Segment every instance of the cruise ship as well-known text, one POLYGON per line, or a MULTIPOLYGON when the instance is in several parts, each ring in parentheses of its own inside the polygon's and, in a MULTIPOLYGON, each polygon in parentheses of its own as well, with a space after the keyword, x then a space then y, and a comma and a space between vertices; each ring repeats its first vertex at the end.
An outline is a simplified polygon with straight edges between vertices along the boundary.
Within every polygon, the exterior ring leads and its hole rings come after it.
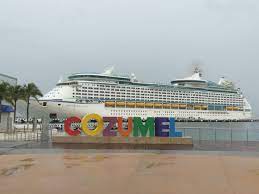
POLYGON ((70 75, 64 80, 60 80, 57 84, 55 88, 39 99, 40 105, 51 115, 59 118, 73 116, 83 117, 84 115, 94 113, 104 116, 126 117, 140 117, 144 119, 148 117, 173 117, 177 120, 213 120, 217 121, 228 120, 244 120, 251 119, 252 115, 251 107, 247 100, 243 95, 240 89, 236 88, 233 83, 223 78, 217 83, 203 79, 200 70, 196 68, 192 75, 186 78, 173 80, 167 84, 149 83, 141 82, 137 80, 135 75, 123 76, 115 74, 112 67, 103 73, 78 73, 70 75))

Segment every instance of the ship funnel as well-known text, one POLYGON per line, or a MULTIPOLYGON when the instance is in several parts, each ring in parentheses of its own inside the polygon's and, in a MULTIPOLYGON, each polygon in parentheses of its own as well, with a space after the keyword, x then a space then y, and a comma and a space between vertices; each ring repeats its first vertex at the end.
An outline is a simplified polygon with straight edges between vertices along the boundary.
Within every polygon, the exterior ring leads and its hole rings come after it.
POLYGON ((183 80, 202 80, 201 77, 200 73, 198 72, 194 72, 194 74, 189 77, 184 78, 183 80))
POLYGON ((58 83, 62 83, 63 81, 63 77, 61 75, 58 81, 58 83))
POLYGON ((103 75, 108 75, 108 76, 113 74, 114 72, 114 66, 111 66, 111 67, 105 70, 103 74, 102 72, 103 75))
POLYGON ((201 79, 202 75, 202 71, 200 67, 198 66, 197 65, 194 69, 194 74, 198 74, 198 75, 201 79))
POLYGON ((218 83, 219 85, 223 85, 223 84, 225 80, 225 78, 223 77, 221 77, 218 83))
POLYGON ((131 82, 137 82, 137 79, 134 73, 131 73, 131 78, 130 76, 131 82))

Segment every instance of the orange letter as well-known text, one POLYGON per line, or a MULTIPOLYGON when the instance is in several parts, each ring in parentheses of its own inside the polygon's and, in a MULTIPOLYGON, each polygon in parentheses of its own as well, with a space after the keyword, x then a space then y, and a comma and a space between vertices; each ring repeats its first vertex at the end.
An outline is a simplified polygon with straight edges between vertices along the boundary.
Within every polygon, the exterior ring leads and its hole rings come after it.
POLYGON ((121 136, 128 137, 130 134, 132 130, 132 117, 129 117, 128 120, 128 128, 127 130, 123 129, 123 118, 121 117, 119 117, 117 118, 118 122, 118 130, 121 135, 121 136))

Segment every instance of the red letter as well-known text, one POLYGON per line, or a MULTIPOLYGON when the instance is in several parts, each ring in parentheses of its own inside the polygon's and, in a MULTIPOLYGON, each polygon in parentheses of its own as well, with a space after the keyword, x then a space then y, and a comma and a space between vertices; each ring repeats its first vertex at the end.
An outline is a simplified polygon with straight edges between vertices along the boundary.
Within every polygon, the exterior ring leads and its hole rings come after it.
POLYGON ((76 130, 72 129, 71 128, 71 124, 74 123, 81 123, 81 119, 77 117, 69 117, 71 118, 67 118, 64 122, 64 128, 65 132, 71 136, 76 136, 80 134, 81 133, 80 129, 81 130, 80 128, 74 129, 76 130))

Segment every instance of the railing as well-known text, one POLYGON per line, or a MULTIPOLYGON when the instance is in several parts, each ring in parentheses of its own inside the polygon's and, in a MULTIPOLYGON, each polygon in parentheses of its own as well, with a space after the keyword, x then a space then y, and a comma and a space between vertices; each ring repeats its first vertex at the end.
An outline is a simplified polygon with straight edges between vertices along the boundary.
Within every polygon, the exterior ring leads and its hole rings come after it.
POLYGON ((41 139, 42 130, 41 126, 38 126, 38 127, 34 129, 29 126, 29 128, 26 128, 25 126, 21 128, 15 128, 11 130, 1 130, 0 133, 0 143, 1 141, 8 142, 14 142, 31 141, 40 141, 41 139))
MULTIPOLYGON (((216 125, 218 126, 213 126, 210 124, 205 124, 207 125, 202 127, 190 125, 194 127, 186 126, 180 126, 177 123, 176 129, 183 132, 183 136, 188 136, 193 138, 194 145, 200 146, 204 146, 205 150, 207 145, 211 146, 210 148, 217 149, 218 146, 225 147, 227 146, 234 147, 237 145, 248 146, 252 146, 256 147, 258 145, 259 150, 259 129, 256 124, 251 127, 243 127, 239 125, 234 125, 222 126, 216 125)), ((26 127, 22 127, 18 129, 17 128, 11 131, 0 131, 0 141, 40 141, 45 139, 41 137, 48 135, 51 139, 52 136, 64 136, 68 135, 64 132, 64 128, 63 124, 48 124, 44 127, 48 130, 43 133, 42 129, 42 125, 37 126, 37 128, 33 130, 32 128, 27 129, 26 127)), ((88 126, 94 128, 94 123, 88 126)))
POLYGON ((259 129, 247 128, 249 129, 226 128, 202 128, 198 127, 194 128, 189 128, 183 127, 185 128, 178 127, 177 129, 181 131, 182 131, 184 136, 189 136, 193 138, 194 149, 203 150, 220 150, 224 151, 225 150, 248 151, 259 151, 259 129))
POLYGON ((198 127, 188 127, 190 128, 184 127, 178 127, 177 129, 181 131, 182 131, 184 136, 190 136, 192 137, 194 141, 210 141, 214 142, 219 141, 227 141, 231 142, 238 141, 250 142, 259 141, 259 129, 242 129, 222 128, 212 128, 202 127, 204 128, 198 127))
MULTIPOLYGON (((204 141, 208 141, 212 142, 223 141, 236 142, 234 141, 251 142, 258 141, 259 143, 259 129, 251 128, 242 129, 238 128, 222 127, 185 127, 177 126, 176 129, 183 132, 183 135, 192 137, 194 142, 204 141)), ((63 124, 57 124, 59 125, 51 124, 49 125, 50 129, 55 129, 53 133, 55 133, 52 135, 60 135, 65 134, 64 130, 63 129, 63 124)), ((94 128, 94 124, 89 124, 89 128, 94 128)), ((126 125, 123 127, 127 127, 126 125)))

